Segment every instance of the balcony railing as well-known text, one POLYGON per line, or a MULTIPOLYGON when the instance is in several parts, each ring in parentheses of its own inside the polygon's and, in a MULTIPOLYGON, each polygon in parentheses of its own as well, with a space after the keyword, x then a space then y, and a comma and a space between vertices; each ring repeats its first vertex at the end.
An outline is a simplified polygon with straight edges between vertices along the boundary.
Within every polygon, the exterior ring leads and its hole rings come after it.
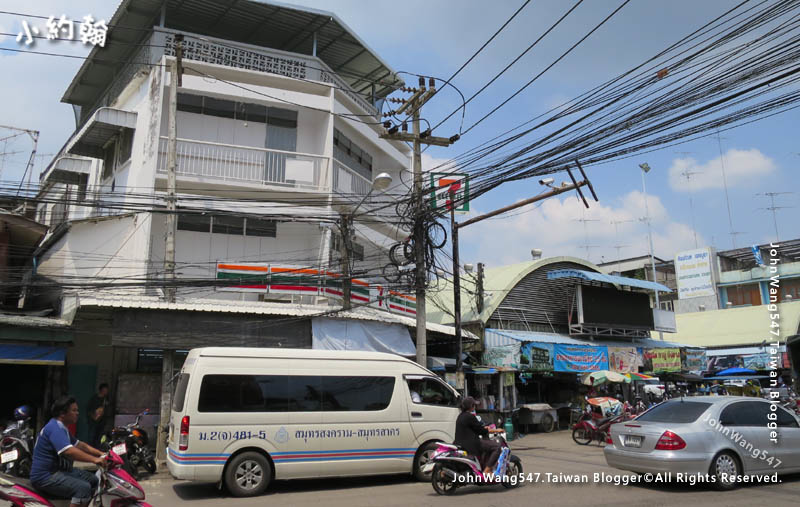
MULTIPOLYGON (((328 174, 329 158, 323 156, 262 148, 250 147, 183 139, 177 139, 177 175, 207 178, 221 181, 242 182, 318 191, 329 191, 328 174)), ((168 140, 165 136, 160 138, 157 171, 166 174, 168 140)))
POLYGON ((371 187, 371 181, 362 176, 339 161, 334 159, 333 164, 334 169, 333 174, 333 191, 339 193, 353 195, 363 196, 367 194, 371 187))

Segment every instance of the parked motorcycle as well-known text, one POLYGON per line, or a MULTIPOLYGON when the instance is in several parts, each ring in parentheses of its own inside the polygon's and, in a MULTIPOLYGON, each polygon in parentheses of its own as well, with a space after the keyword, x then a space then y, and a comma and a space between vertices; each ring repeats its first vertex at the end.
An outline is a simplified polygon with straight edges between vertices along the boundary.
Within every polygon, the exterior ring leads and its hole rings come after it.
MULTIPOLYGON (((98 480, 98 486, 89 504, 97 506, 106 506, 121 507, 125 506, 148 507, 153 507, 144 501, 145 493, 142 487, 126 472, 122 468, 123 460, 111 450, 106 456, 106 469, 99 468, 96 473, 98 480)), ((0 474, 0 500, 6 500, 16 507, 58 507, 70 505, 70 500, 48 499, 33 488, 28 479, 14 477, 0 474)))
POLYGON ((148 446, 149 441, 147 432, 139 426, 140 418, 148 414, 149 410, 145 410, 137 415, 135 421, 124 426, 115 427, 101 437, 101 450, 112 450, 124 460, 124 468, 132 477, 139 479, 139 468, 143 467, 148 473, 153 474, 156 470, 155 458, 148 446))
POLYGON ((33 410, 30 406, 24 405, 14 409, 14 421, 7 426, 0 437, 0 472, 18 477, 29 477, 32 463, 32 454, 34 442, 34 433, 30 425, 33 410))
POLYGON ((618 415, 614 415, 597 420, 594 419, 590 410, 586 410, 581 416, 572 429, 572 438, 578 445, 587 445, 595 440, 600 443, 606 443, 609 432, 609 427, 613 424, 634 418, 631 414, 624 412, 618 415))
POLYGON ((466 485, 487 485, 500 483, 507 488, 512 488, 521 484, 522 464, 520 459, 511 453, 503 433, 491 436, 501 445, 501 453, 492 474, 485 476, 482 471, 484 467, 482 458, 472 456, 457 446, 440 442, 435 452, 428 463, 422 468, 424 473, 431 473, 432 488, 440 495, 452 495, 457 488, 466 485))

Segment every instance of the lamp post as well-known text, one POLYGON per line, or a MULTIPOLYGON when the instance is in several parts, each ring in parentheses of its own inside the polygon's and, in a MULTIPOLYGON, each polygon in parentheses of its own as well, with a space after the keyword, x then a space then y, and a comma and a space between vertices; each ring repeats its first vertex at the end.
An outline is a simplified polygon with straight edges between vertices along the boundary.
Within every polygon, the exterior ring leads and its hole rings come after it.
POLYGON ((343 281, 342 290, 343 304, 342 309, 347 310, 351 309, 351 291, 352 283, 351 278, 350 261, 351 243, 350 238, 352 233, 354 216, 356 212, 364 202, 374 191, 383 192, 391 185, 392 181, 391 175, 385 172, 381 172, 374 178, 370 189, 350 212, 342 215, 341 226, 342 239, 340 247, 341 251, 342 273, 343 281))
MULTIPOLYGON (((646 215, 646 221, 648 232, 649 245, 651 262, 653 279, 654 283, 657 283, 655 263, 654 260, 654 252, 651 228, 650 224, 649 209, 647 201, 647 196, 645 178, 645 174, 652 170, 647 162, 638 165, 642 171, 642 179, 644 199, 646 215)), ((656 287, 655 292, 655 297, 656 309, 660 309, 659 291, 656 287)), ((659 336, 663 341, 663 335, 660 331, 659 336)))

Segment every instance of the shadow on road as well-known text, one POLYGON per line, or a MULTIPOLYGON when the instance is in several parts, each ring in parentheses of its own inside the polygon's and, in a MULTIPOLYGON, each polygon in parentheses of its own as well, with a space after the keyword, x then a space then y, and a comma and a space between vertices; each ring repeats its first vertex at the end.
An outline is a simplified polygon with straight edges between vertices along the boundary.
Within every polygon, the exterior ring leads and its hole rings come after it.
MULTIPOLYGON (((331 491, 343 489, 351 489, 400 484, 419 484, 431 487, 429 483, 419 483, 406 474, 401 475, 388 475, 361 477, 314 479, 307 479, 287 481, 274 481, 267 490, 266 495, 300 492, 331 491)), ((216 498, 232 498, 224 488, 220 491, 215 483, 203 483, 183 482, 173 485, 173 489, 176 495, 183 500, 198 500, 216 498)))

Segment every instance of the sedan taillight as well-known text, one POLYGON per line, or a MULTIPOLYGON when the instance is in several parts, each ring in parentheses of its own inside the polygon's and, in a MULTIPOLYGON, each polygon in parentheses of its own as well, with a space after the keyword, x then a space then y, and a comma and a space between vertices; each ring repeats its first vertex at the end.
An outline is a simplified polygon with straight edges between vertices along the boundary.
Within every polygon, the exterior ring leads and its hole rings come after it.
POLYGON ((656 450, 678 450, 683 449, 687 446, 684 440, 676 434, 670 431, 665 431, 661 436, 658 441, 655 447, 656 450))

